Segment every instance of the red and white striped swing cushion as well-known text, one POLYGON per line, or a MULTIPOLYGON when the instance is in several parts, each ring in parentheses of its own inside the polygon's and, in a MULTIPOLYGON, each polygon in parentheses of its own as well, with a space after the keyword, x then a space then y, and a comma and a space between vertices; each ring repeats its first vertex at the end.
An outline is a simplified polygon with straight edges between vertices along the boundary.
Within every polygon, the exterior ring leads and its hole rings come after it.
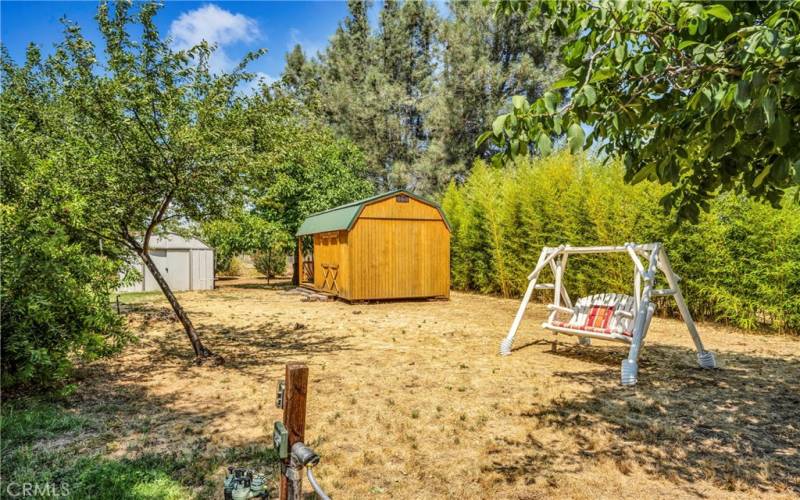
POLYGON ((621 310, 633 313, 634 302, 632 297, 621 294, 600 294, 579 299, 575 306, 575 312, 569 321, 552 321, 552 326, 595 333, 608 334, 617 333, 628 337, 632 337, 633 322, 626 318, 614 315, 615 310, 621 310))

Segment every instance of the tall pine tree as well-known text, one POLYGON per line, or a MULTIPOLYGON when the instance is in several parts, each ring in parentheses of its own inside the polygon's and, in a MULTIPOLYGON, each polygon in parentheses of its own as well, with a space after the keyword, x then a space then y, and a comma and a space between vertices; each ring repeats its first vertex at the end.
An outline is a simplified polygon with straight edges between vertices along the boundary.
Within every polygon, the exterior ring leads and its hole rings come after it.
POLYGON ((380 189, 413 186, 412 166, 419 160, 429 141, 429 134, 426 128, 426 103, 434 90, 435 40, 439 16, 430 4, 420 1, 399 2, 391 0, 384 3, 377 32, 373 33, 368 22, 369 1, 349 0, 349 15, 337 30, 322 58, 323 67, 319 92, 321 108, 335 128, 355 141, 364 151, 369 162, 371 178, 380 189))
POLYGON ((511 95, 526 95, 532 102, 559 76, 558 41, 551 40, 547 47, 542 41, 542 27, 522 15, 494 18, 492 6, 477 2, 464 2, 454 1, 449 4, 451 16, 443 22, 441 36, 444 47, 441 73, 429 122, 433 139, 427 157, 427 163, 434 166, 431 182, 435 190, 441 189, 452 178, 463 178, 472 164, 472 160, 481 153, 475 149, 474 142, 479 135, 490 127, 499 110, 508 105, 511 95))
POLYGON ((308 59, 300 44, 296 44, 291 51, 286 54, 285 58, 286 62, 280 82, 274 87, 277 93, 294 97, 302 102, 310 105, 314 101, 314 97, 319 87, 320 69, 318 62, 312 59, 308 59))
POLYGON ((349 13, 341 23, 319 61, 309 61, 297 46, 288 55, 281 88, 307 102, 313 100, 325 118, 338 133, 351 139, 365 154, 370 178, 379 190, 402 186, 429 194, 441 191, 452 178, 462 179, 479 153, 474 146, 475 138, 490 126, 493 119, 514 94, 526 94, 533 101, 557 75, 556 61, 557 47, 546 48, 541 42, 541 29, 523 16, 494 19, 490 6, 477 2, 454 2, 449 5, 450 14, 443 19, 431 3, 423 0, 384 0, 376 28, 371 30, 368 13, 372 3, 365 0, 348 0, 349 13))
POLYGON ((397 134, 393 138, 390 171, 390 184, 426 191, 425 176, 419 174, 425 170, 420 168, 420 161, 430 141, 430 131, 427 125, 427 117, 435 90, 434 74, 437 57, 437 44, 436 35, 441 21, 433 5, 418 0, 408 1, 401 4, 395 0, 388 0, 384 4, 380 17, 379 45, 381 49, 382 64, 387 80, 387 89, 391 89, 394 99, 390 112, 393 121, 397 126, 397 134))

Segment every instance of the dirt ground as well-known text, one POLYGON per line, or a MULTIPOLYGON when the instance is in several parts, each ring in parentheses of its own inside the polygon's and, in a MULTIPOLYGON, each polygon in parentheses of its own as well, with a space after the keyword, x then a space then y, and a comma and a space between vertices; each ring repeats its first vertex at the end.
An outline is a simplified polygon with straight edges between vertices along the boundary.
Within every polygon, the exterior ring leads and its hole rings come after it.
POLYGON ((307 437, 323 458, 316 471, 322 486, 335 498, 620 498, 708 498, 797 497, 800 493, 800 339, 744 333, 714 324, 699 324, 706 347, 715 352, 722 369, 707 371, 697 368, 690 337, 679 320, 654 319, 640 362, 640 382, 634 389, 619 386, 619 366, 627 351, 621 344, 576 345, 576 339, 563 336, 557 352, 551 352, 551 336, 538 326, 545 317, 543 305, 531 305, 511 357, 498 356, 498 346, 514 316, 518 301, 454 292, 450 301, 402 302, 351 305, 339 302, 306 302, 258 279, 224 282, 216 291, 180 293, 180 298, 208 346, 226 358, 225 366, 192 366, 189 345, 179 325, 157 313, 166 303, 159 297, 144 298, 129 317, 142 339, 118 356, 91 364, 84 373, 77 404, 100 409, 107 404, 109 419, 118 419, 115 439, 105 447, 110 456, 131 456, 144 451, 213 450, 271 442, 271 423, 281 417, 274 405, 274 388, 286 362, 304 362, 311 366, 307 437))

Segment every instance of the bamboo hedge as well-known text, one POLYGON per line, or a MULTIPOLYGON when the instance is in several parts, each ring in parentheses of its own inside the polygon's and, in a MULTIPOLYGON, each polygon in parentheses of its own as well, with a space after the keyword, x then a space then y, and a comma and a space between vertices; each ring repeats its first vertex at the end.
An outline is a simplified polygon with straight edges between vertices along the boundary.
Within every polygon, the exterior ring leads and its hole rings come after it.
MULTIPOLYGON (((763 329, 800 334, 800 207, 789 202, 779 210, 737 195, 725 195, 712 202, 710 212, 702 215, 699 224, 673 227, 673 216, 664 214, 659 201, 669 188, 654 183, 624 184, 622 166, 613 162, 607 164, 562 152, 543 159, 528 159, 511 168, 497 169, 478 161, 464 185, 451 184, 441 200, 452 227, 452 281, 455 288, 518 298, 527 286, 526 277, 534 267, 542 246, 620 244, 626 242, 663 241, 695 319, 713 320, 746 329, 763 329)), ((565 280, 572 297, 610 291, 631 293, 633 274, 632 266, 626 255, 571 257, 565 280)), ((659 315, 678 315, 673 301, 659 299, 659 315)))

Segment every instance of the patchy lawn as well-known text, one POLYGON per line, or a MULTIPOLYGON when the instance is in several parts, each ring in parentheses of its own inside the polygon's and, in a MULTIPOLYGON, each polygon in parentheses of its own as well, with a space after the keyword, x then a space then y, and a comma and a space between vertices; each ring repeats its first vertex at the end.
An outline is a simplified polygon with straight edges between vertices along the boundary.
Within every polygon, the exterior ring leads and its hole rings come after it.
POLYGON ((498 348, 519 302, 454 292, 450 301, 359 304, 305 302, 259 280, 226 282, 216 291, 179 294, 207 345, 226 358, 225 366, 191 366, 191 349, 178 323, 162 310, 167 302, 155 295, 122 302, 141 341, 116 357, 96 362, 82 370, 75 394, 51 408, 24 402, 3 406, 3 478, 49 481, 59 477, 86 495, 108 490, 108 498, 219 497, 226 465, 243 464, 273 471, 275 458, 269 450, 272 421, 281 417, 274 405, 275 381, 282 376, 284 362, 307 362, 311 369, 307 437, 323 458, 315 473, 323 486, 334 498, 598 498, 705 497, 710 498, 795 497, 800 494, 800 339, 749 334, 712 324, 699 324, 704 343, 716 353, 722 369, 708 372, 697 368, 691 341, 681 321, 654 319, 640 362, 640 382, 634 389, 619 386, 619 368, 626 346, 600 343, 587 348, 564 336, 557 352, 550 351, 552 335, 538 328, 546 313, 542 305, 531 305, 511 357, 499 357, 498 348), (6 418, 11 410, 36 412, 26 419, 6 418))

